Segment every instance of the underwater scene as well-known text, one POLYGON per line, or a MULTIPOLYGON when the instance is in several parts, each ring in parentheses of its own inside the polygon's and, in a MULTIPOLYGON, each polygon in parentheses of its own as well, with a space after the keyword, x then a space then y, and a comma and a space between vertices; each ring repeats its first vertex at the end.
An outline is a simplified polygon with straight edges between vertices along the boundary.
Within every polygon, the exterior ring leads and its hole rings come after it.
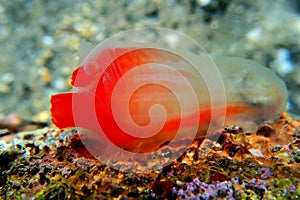
POLYGON ((19 200, 35 199, 39 200, 98 199, 233 199, 300 199, 300 0, 255 0, 251 1, 243 0, 125 0, 115 1, 77 0, 71 1, 13 0, 0 2, 0 107, 0 199, 19 200))

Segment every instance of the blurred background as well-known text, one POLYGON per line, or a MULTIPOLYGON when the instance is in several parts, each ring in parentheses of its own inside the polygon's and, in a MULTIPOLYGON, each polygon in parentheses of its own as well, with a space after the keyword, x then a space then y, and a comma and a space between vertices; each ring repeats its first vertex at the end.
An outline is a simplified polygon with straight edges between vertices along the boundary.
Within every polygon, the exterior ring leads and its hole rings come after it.
POLYGON ((164 27, 183 32, 197 41, 210 53, 220 55, 233 55, 252 59, 272 69, 286 82, 289 92, 288 112, 298 119, 300 115, 300 0, 251 0, 166 0, 162 1, 156 0, 145 1, 141 0, 100 1, 92 0, 57 1, 47 0, 11 0, 13 1, 0 1, 0 113, 4 116, 16 114, 23 119, 46 122, 50 121, 50 95, 70 91, 69 79, 72 72, 78 65, 78 54, 81 42, 88 41, 95 45, 114 34, 129 29, 143 27, 164 27))

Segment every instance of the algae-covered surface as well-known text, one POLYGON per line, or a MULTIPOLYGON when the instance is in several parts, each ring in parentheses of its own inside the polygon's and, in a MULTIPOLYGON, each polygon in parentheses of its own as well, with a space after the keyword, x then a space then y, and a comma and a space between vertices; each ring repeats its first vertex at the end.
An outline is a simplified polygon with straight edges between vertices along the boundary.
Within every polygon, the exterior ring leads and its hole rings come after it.
MULTIPOLYGON (((2 136, 0 159, 1 174, 0 179, 0 196, 4 199, 129 199, 300 199, 300 175, 299 171, 300 163, 300 121, 294 120, 284 113, 275 123, 260 126, 256 132, 245 132, 238 126, 224 127, 219 138, 208 155, 202 155, 200 145, 203 138, 196 138, 184 154, 171 164, 153 171, 141 173, 126 173, 106 165, 91 156, 82 143, 79 136, 86 134, 72 129, 60 130, 53 127, 47 127, 33 131, 22 132, 12 135, 2 136)), ((162 150, 161 159, 180 148, 179 145, 162 150)))
MULTIPOLYGON (((0 152, 0 199, 106 199, 110 198, 123 199, 281 199, 300 199, 299 173, 300 151, 300 123, 298 119, 300 115, 300 5, 299 0, 279 1, 218 0, 166 1, 151 0, 147 1, 80 1, 30 1, 15 0, 0 2, 0 152), (253 132, 245 132, 237 125, 224 128, 218 141, 208 155, 200 155, 202 138, 197 138, 184 154, 173 163, 158 170, 138 174, 122 172, 108 166, 93 158, 81 142, 80 137, 85 132, 78 132, 72 129, 58 130, 50 121, 50 96, 57 93, 70 91, 71 87, 69 82, 71 73, 79 64, 79 58, 83 50, 80 44, 87 41, 95 45, 110 36, 124 30, 148 26, 158 26, 180 31, 188 35, 197 41, 212 55, 232 55, 252 59, 274 70, 286 83, 289 93, 287 110, 289 114, 283 113, 280 118, 273 123, 263 125, 253 132)), ((170 152, 176 151, 179 146, 165 151, 170 152)))

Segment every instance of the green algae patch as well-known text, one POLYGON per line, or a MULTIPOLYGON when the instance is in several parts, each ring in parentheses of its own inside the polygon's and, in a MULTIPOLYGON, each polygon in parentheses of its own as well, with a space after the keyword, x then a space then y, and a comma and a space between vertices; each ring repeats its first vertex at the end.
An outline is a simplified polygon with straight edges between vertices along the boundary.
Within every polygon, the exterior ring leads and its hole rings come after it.
POLYGON ((35 199, 37 200, 50 199, 68 199, 72 198, 69 196, 71 195, 67 196, 66 191, 68 187, 67 187, 64 185, 57 183, 59 184, 51 186, 48 188, 44 188, 35 195, 35 199))

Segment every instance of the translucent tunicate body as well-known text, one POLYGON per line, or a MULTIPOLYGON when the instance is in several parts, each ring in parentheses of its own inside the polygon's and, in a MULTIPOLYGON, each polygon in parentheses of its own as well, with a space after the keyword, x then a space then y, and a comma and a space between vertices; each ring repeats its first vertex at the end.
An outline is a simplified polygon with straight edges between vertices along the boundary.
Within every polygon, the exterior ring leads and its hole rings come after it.
POLYGON ((236 124, 241 126, 245 129, 251 131, 255 130, 257 126, 263 123, 272 121, 279 118, 280 114, 285 111, 287 102, 287 90, 285 84, 275 73, 275 72, 253 61, 236 57, 219 57, 214 59, 214 60, 222 75, 226 90, 227 102, 230 104, 242 104, 247 105, 245 112, 232 116, 228 117, 226 121, 227 124, 236 124))
MULTIPOLYGON (((100 44, 88 55, 80 67, 73 72, 71 84, 74 88, 73 92, 55 95, 51 99, 52 106, 51 110, 53 123, 60 128, 71 127, 79 127, 89 130, 89 140, 83 137, 83 143, 92 154, 105 160, 128 161, 138 155, 151 153, 170 144, 187 139, 186 148, 195 138, 213 134, 225 126, 238 125, 247 130, 251 131, 261 124, 278 118, 285 109, 287 98, 287 91, 285 85, 273 71, 250 60, 233 57, 211 57, 200 47, 194 42, 181 35, 171 31, 155 32, 151 31, 154 44, 147 42, 134 42, 136 38, 143 40, 146 36, 139 37, 135 35, 131 41, 124 42, 122 37, 112 38, 100 44), (121 159, 118 155, 119 151, 127 154, 121 159)), ((132 36, 135 34, 126 34, 132 36)))

